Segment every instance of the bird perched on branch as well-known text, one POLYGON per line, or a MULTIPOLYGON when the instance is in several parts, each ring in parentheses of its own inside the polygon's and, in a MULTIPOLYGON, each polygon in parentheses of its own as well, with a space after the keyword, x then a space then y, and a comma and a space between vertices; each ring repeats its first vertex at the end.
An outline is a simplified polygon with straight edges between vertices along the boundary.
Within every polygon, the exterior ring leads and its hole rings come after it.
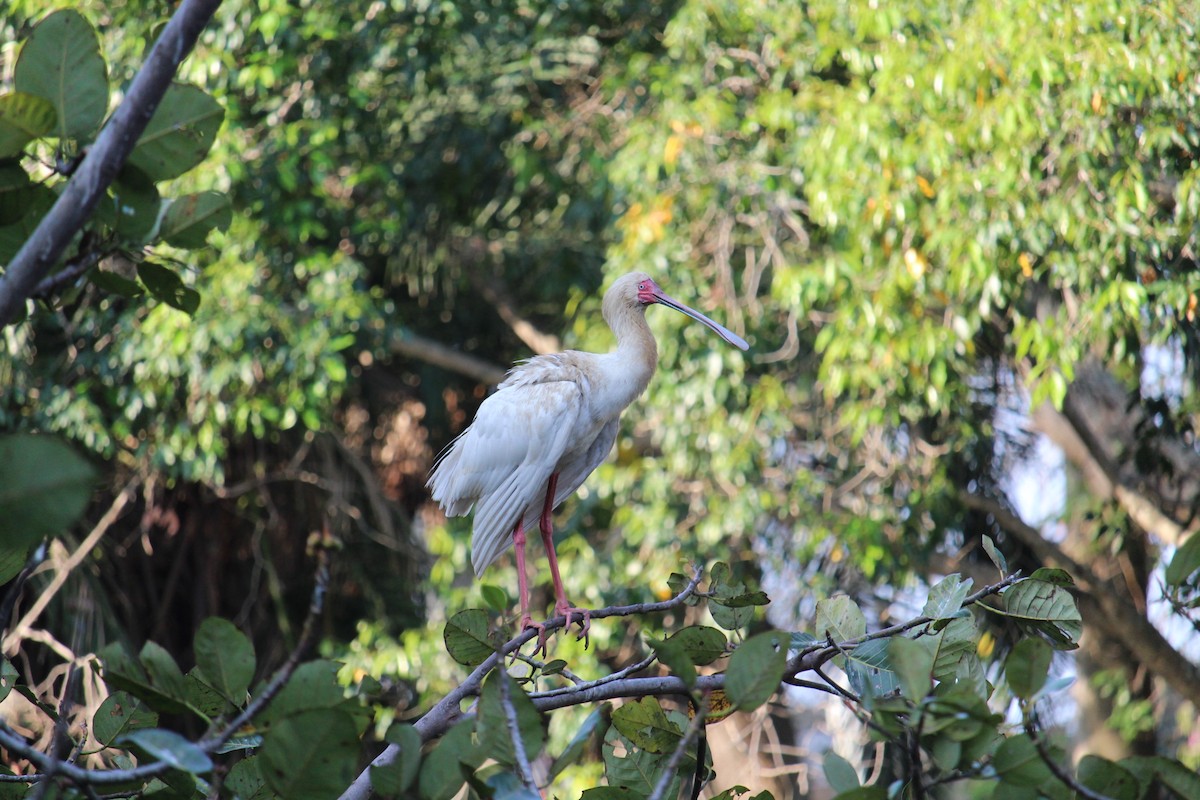
POLYGON ((447 447, 434 467, 427 484, 447 516, 462 516, 475 509, 472 540, 472 563, 477 577, 512 544, 515 549, 520 609, 520 630, 531 627, 539 631, 538 651, 545 651, 545 624, 533 622, 529 609, 529 591, 525 557, 526 529, 537 523, 549 562, 555 595, 555 615, 564 616, 566 628, 578 621, 585 641, 590 627, 590 611, 572 606, 566 598, 553 541, 552 513, 604 461, 615 442, 620 415, 646 388, 657 363, 657 344, 644 316, 648 305, 666 305, 704 324, 727 342, 745 351, 749 345, 740 337, 699 312, 668 296, 647 274, 633 272, 618 279, 603 297, 603 316, 616 337, 617 349, 603 354, 572 351, 534 357, 512 369, 496 391, 482 403, 471 425, 447 447))

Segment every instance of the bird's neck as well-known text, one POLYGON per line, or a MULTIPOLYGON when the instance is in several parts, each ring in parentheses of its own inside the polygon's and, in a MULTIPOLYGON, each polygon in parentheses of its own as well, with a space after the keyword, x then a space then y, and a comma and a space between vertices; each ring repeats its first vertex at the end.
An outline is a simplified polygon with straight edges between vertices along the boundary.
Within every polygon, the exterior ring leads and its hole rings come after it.
POLYGON ((634 376, 637 389, 633 397, 640 395, 647 385, 656 367, 658 355, 656 341, 645 318, 644 307, 624 308, 609 321, 617 341, 615 353, 619 358, 620 363, 634 376))

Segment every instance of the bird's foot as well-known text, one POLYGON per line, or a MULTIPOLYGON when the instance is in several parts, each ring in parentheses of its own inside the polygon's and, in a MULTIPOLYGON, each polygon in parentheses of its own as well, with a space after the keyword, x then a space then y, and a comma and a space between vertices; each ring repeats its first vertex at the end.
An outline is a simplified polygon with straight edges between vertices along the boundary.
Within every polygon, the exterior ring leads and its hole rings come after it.
POLYGON ((531 657, 536 658, 540 654, 544 656, 548 656, 547 645, 547 633, 545 623, 535 623, 529 613, 524 613, 519 620, 518 629, 522 632, 529 628, 535 629, 538 633, 537 642, 537 647, 531 652, 531 657))
POLYGON ((565 616, 564 629, 569 629, 574 621, 580 625, 580 630, 576 640, 582 640, 586 649, 589 643, 589 634, 591 622, 591 610, 569 606, 565 601, 555 604, 555 614, 565 616))

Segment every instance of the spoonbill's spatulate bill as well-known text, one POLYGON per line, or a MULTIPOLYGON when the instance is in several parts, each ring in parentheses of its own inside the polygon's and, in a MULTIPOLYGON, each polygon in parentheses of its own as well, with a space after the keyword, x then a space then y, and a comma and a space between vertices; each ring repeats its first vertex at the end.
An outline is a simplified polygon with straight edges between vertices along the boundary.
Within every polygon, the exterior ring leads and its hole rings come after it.
POLYGON ((585 638, 590 627, 590 611, 572 606, 565 596, 553 541, 552 513, 608 455, 615 441, 620 414, 645 390, 657 363, 657 344, 644 316, 647 306, 659 303, 681 312, 709 328, 727 342, 745 351, 749 345, 740 337, 699 312, 668 296, 647 274, 634 272, 618 279, 603 297, 603 316, 617 338, 616 350, 602 354, 571 351, 535 357, 511 370, 495 392, 482 403, 472 424, 445 450, 427 481, 433 497, 450 517, 464 515, 475 509, 472 540, 472 562, 477 577, 511 544, 515 547, 522 628, 539 629, 539 650, 545 651, 545 628, 530 617, 525 555, 526 529, 537 522, 549 561, 556 600, 554 614, 566 617, 566 627, 578 620, 585 638))

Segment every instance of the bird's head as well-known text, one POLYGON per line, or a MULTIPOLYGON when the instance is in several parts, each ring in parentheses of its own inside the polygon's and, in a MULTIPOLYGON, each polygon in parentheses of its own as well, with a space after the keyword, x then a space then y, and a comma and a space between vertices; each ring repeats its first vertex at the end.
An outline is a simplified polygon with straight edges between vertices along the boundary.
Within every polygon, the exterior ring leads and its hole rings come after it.
POLYGON ((705 325, 727 342, 743 350, 748 350, 748 344, 740 337, 701 313, 676 300, 664 292, 648 274, 635 272, 623 276, 614 283, 605 297, 606 319, 611 299, 614 303, 641 310, 652 304, 661 304, 674 309, 705 325))

